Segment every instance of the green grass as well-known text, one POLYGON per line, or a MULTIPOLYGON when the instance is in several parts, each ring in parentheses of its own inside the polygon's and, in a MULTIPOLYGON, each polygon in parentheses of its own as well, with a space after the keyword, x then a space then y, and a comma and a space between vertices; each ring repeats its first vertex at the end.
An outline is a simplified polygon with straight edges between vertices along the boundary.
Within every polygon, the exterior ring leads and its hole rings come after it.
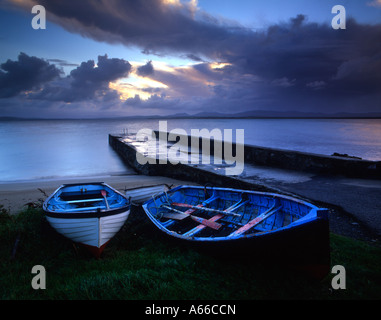
POLYGON ((381 249, 359 241, 331 234, 332 265, 339 264, 346 268, 346 290, 332 290, 331 280, 334 275, 330 275, 321 281, 310 279, 297 272, 276 266, 253 265, 217 259, 191 249, 163 241, 150 224, 144 221, 128 220, 122 230, 112 239, 99 260, 94 259, 81 247, 76 246, 47 227, 41 209, 28 209, 15 216, 8 215, 6 211, 0 209, 0 258, 0 299, 167 299, 319 299, 381 299, 381 249), (34 276, 31 272, 33 265, 43 265, 46 270, 46 290, 34 290, 30 284, 34 276), (17 237, 19 241, 15 255, 12 255, 17 237))

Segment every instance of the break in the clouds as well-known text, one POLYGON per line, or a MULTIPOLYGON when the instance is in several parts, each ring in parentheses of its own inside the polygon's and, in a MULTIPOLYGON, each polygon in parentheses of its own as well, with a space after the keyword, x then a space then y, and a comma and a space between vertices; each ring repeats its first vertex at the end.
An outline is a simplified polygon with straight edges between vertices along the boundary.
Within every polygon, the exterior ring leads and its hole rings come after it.
MULTIPOLYGON (((191 113, 202 111, 239 112, 258 109, 315 111, 320 112, 355 112, 380 111, 381 101, 381 24, 363 25, 348 17, 345 30, 333 30, 329 22, 325 24, 308 21, 308 17, 302 14, 260 30, 252 30, 234 22, 213 17, 197 7, 197 1, 182 2, 178 0, 143 0, 129 1, 121 0, 107 1, 97 0, 67 1, 38 0, 47 9, 47 18, 69 31, 98 41, 140 47, 142 52, 160 55, 170 54, 188 58, 193 62, 189 66, 160 68, 152 61, 136 67, 134 72, 135 82, 115 82, 132 75, 131 65, 122 59, 109 59, 105 56, 100 58, 96 68, 93 61, 84 62, 67 77, 53 80, 58 74, 49 73, 49 64, 41 68, 41 80, 31 79, 32 84, 25 83, 13 89, 10 82, 7 90, 1 91, 3 97, 17 94, 25 90, 40 88, 33 98, 68 102, 83 101, 87 99, 118 102, 118 109, 135 110, 136 114, 145 110, 159 113, 172 112, 176 104, 182 111, 191 113)), ((28 9, 38 2, 33 0, 19 0, 13 2, 28 9)), ((371 1, 369 5, 378 7, 379 1, 371 1)), ((2 71, 0 80, 7 74, 2 71)))

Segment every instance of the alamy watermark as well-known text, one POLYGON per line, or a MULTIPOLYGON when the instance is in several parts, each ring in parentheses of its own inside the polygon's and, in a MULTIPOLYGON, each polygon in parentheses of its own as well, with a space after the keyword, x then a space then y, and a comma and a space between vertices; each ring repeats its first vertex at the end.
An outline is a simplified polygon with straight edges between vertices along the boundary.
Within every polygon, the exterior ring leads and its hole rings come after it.
POLYGON ((44 266, 40 265, 34 265, 31 271, 32 274, 37 274, 32 278, 31 285, 34 290, 45 289, 46 289, 46 271, 44 266))
POLYGON ((333 18, 331 22, 331 24, 332 28, 336 30, 341 29, 346 29, 346 11, 344 6, 342 5, 335 5, 334 7, 333 5, 331 12, 332 14, 336 14, 333 18))
POLYGON ((336 274, 332 279, 331 284, 332 288, 335 290, 342 289, 346 289, 346 271, 344 266, 340 265, 336 265, 332 267, 331 273, 336 274))
POLYGON ((46 11, 44 6, 40 5, 35 5, 34 7, 33 5, 31 12, 32 14, 36 14, 33 18, 31 22, 32 28, 36 30, 41 29, 46 29, 46 11))
POLYGON ((242 173, 244 169, 244 129, 235 129, 235 143, 233 144, 233 129, 220 129, 216 128, 211 130, 205 129, 191 129, 190 137, 184 129, 177 128, 167 132, 167 121, 159 121, 159 128, 158 133, 151 129, 145 128, 138 131, 136 135, 136 140, 144 143, 136 154, 136 159, 139 164, 155 164, 158 157, 158 164, 166 164, 169 162, 174 165, 179 163, 186 164, 200 164, 211 164, 213 155, 213 163, 217 165, 222 165, 224 160, 226 165, 225 170, 225 175, 238 175, 242 173), (200 155, 200 148, 202 151, 200 155))

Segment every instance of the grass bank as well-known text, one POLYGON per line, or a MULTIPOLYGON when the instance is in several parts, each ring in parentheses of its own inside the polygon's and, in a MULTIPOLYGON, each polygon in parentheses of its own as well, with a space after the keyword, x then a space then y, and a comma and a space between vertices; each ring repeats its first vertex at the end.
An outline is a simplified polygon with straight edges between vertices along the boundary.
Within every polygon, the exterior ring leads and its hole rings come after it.
POLYGON ((140 210, 136 209, 121 231, 111 241, 105 250, 100 260, 94 259, 84 250, 57 234, 49 228, 43 217, 42 209, 29 209, 11 217, 4 209, 0 214, 0 254, 1 260, 0 271, 0 298, 9 300, 28 299, 161 299, 224 299, 357 299, 381 299, 381 248, 369 245, 363 242, 331 234, 332 266, 338 264, 344 266, 346 271, 346 290, 332 290, 331 280, 334 275, 330 275, 321 281, 312 280, 294 271, 274 266, 265 266, 260 263, 251 265, 216 259, 191 249, 167 243, 156 233, 150 224, 139 218, 140 210), (31 272, 34 265, 43 265, 46 271, 46 290, 34 290, 30 284, 34 276, 31 272))

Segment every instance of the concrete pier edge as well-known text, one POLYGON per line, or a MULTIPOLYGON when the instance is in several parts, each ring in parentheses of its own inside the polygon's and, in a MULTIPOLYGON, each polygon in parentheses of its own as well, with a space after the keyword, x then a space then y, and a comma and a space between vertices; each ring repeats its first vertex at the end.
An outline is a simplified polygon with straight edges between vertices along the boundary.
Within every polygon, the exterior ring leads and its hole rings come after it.
MULTIPOLYGON (((123 141, 127 136, 109 134, 109 144, 126 164, 140 174, 148 176, 163 176, 202 185, 210 184, 219 187, 225 187, 283 194, 311 202, 318 206, 327 208, 334 213, 332 224, 333 229, 337 233, 371 242, 381 240, 381 230, 379 210, 375 208, 381 200, 376 196, 378 188, 367 197, 367 189, 355 186, 348 191, 348 185, 342 185, 343 178, 354 179, 360 182, 367 178, 379 187, 381 183, 380 162, 317 155, 313 155, 314 161, 310 162, 311 154, 284 150, 284 151, 299 159, 295 160, 295 164, 306 159, 309 165, 304 167, 300 166, 298 171, 289 169, 291 175, 295 175, 299 171, 309 172, 314 177, 308 182, 295 184, 308 188, 303 191, 299 188, 289 187, 283 184, 279 185, 273 183, 269 184, 260 179, 257 181, 243 177, 228 176, 200 168, 194 165, 182 164, 173 165, 169 162, 165 164, 160 164, 158 159, 152 160, 153 164, 140 165, 136 158, 137 149, 131 144, 123 141), (336 166, 344 168, 340 173, 330 171, 336 166), (347 192, 358 195, 361 188, 361 198, 349 196, 347 192), (330 166, 321 165, 320 161, 324 163, 335 163, 330 166), (320 183, 323 178, 323 185, 319 186, 313 183, 320 183), (310 163, 319 164, 312 168, 310 163), (343 193, 340 188, 344 188, 343 193), (326 190, 327 186, 331 188, 326 190), (331 182, 327 185, 327 181, 331 182)), ((252 146, 244 146, 249 149, 265 150, 266 154, 273 153, 273 158, 283 150, 252 146)), ((268 166, 267 170, 275 169, 280 170, 275 166, 268 166)), ((249 159, 255 166, 260 167, 253 159, 249 159)))
MULTIPOLYGON (((250 163, 256 165, 262 165, 270 167, 315 173, 318 174, 327 174, 342 175, 347 177, 362 178, 381 179, 381 161, 364 160, 351 157, 335 156, 324 155, 312 153, 282 149, 244 144, 244 156, 245 163, 250 163)), ((214 155, 215 140, 210 137, 210 154, 214 155)), ((160 135, 166 135, 168 141, 169 132, 162 133, 158 131, 154 131, 157 137, 160 135)), ((191 145, 192 137, 188 134, 186 137, 188 145, 191 145)), ((200 152, 202 152, 202 138, 199 137, 200 152)), ((233 150, 237 150, 237 144, 232 142, 233 150)), ((222 142, 221 149, 221 153, 224 154, 224 145, 222 142)), ((176 134, 180 137, 182 135, 176 134)))
MULTIPOLYGON (((312 173, 317 174, 339 175, 354 178, 381 179, 381 161, 374 161, 334 156, 329 156, 297 151, 287 150, 265 147, 249 145, 244 145, 244 159, 245 163, 250 163, 254 165, 264 166, 312 173)), ((193 174, 189 172, 189 166, 182 164, 174 166, 170 164, 166 165, 160 164, 159 169, 154 165, 141 166, 136 160, 136 150, 131 146, 121 146, 120 143, 127 145, 120 141, 121 136, 109 134, 109 143, 126 162, 140 173, 150 175, 157 175, 159 171, 178 176, 179 172, 184 170, 189 174, 198 178, 202 178, 202 174, 193 174)), ((212 157, 214 154, 215 140, 210 138, 210 149, 208 151, 212 157)), ((210 175, 213 180, 221 180, 220 174, 210 175)), ((189 146, 191 143, 192 136, 185 136, 189 146)), ((224 155, 224 145, 222 142, 220 153, 224 155)), ((233 185, 237 183, 229 177, 225 176, 233 185)), ((201 137, 199 143, 200 152, 202 152, 202 144, 201 137)), ((203 170, 192 166, 192 170, 197 171, 196 169, 203 171, 203 170)), ((233 150, 236 150, 236 144, 232 143, 233 150)), ((155 131, 156 135, 159 136, 159 132, 155 131)), ((168 131, 164 135, 168 136, 168 131)))

